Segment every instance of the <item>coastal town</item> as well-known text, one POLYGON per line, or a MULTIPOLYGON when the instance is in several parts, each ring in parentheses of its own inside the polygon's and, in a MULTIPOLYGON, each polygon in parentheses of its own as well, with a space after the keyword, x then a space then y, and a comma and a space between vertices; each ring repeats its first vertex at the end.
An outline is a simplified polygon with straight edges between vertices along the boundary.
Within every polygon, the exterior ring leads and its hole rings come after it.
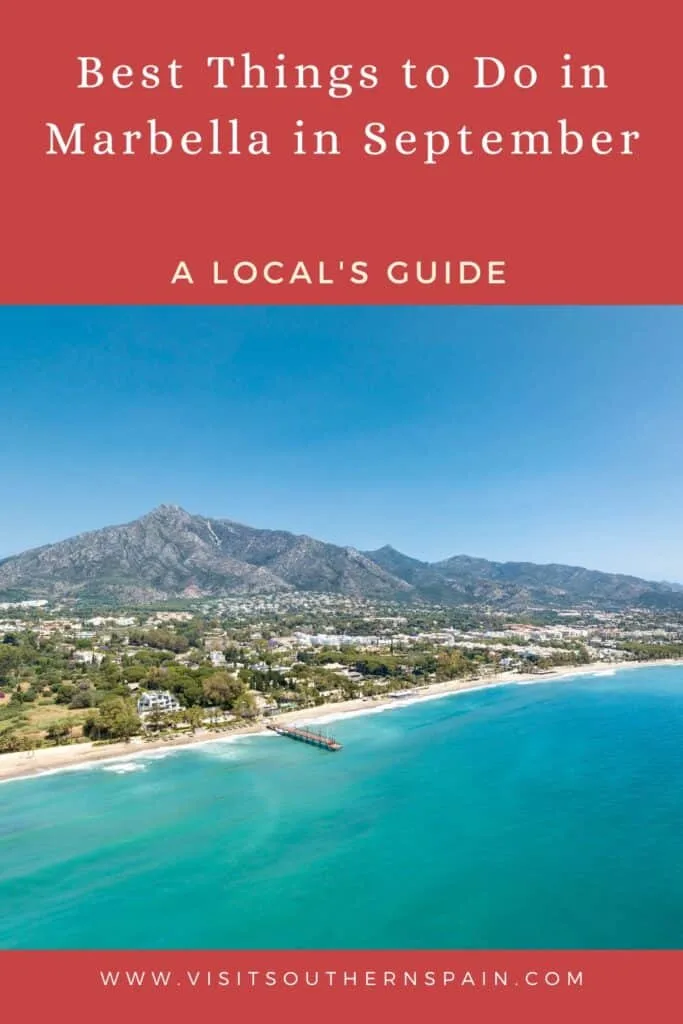
POLYGON ((285 594, 175 602, 152 608, 79 609, 76 602, 27 601, 0 605, 0 753, 31 754, 39 749, 86 744, 103 747, 120 742, 145 742, 257 728, 284 715, 362 705, 478 685, 518 675, 537 676, 595 666, 683 657, 683 613, 646 610, 604 611, 589 607, 557 610, 533 609, 521 617, 482 609, 384 603, 326 594, 285 594))

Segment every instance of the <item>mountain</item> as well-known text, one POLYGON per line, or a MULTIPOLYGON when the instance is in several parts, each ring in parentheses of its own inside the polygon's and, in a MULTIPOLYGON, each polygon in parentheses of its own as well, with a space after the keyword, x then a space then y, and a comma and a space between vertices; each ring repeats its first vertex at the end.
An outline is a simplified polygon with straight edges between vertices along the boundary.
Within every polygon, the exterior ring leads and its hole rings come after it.
POLYGON ((428 586, 445 603, 468 603, 507 606, 511 608, 538 607, 559 607, 573 605, 592 605, 605 609, 622 607, 683 608, 683 594, 675 585, 651 582, 632 576, 608 573, 560 564, 539 564, 523 562, 496 562, 460 555, 436 563, 424 564, 430 575, 419 575, 412 566, 402 570, 399 561, 385 555, 386 549, 367 553, 381 565, 403 578, 414 580, 423 592, 428 586))
POLYGON ((422 562, 387 546, 367 553, 284 531, 258 529, 229 520, 193 515, 175 505, 162 505, 131 523, 89 532, 0 561, 0 601, 36 598, 80 598, 91 602, 140 603, 174 598, 297 591, 334 593, 364 598, 494 606, 506 610, 584 605, 606 608, 632 607, 683 608, 683 591, 680 586, 569 566, 511 562, 502 563, 460 555, 435 563, 422 562))
POLYGON ((11 600, 38 597, 74 597, 125 602, 140 602, 182 596, 214 596, 232 593, 282 592, 292 590, 326 591, 364 597, 387 598, 411 589, 407 583, 393 577, 361 552, 281 531, 259 530, 230 521, 192 515, 177 506, 163 505, 134 522, 93 531, 0 561, 0 599, 11 600))
POLYGON ((404 554, 387 545, 377 550, 366 552, 367 557, 394 577, 408 584, 418 597, 426 601, 448 604, 467 602, 464 593, 458 601, 456 589, 434 564, 420 561, 404 554))

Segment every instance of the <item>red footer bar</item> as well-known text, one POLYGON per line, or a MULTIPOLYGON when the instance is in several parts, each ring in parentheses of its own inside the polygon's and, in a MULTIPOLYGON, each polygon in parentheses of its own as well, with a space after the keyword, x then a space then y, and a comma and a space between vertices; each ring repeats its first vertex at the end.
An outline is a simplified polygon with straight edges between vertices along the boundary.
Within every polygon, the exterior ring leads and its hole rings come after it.
POLYGON ((164 1024, 191 1020, 214 1021, 243 1018, 254 1024, 287 1014, 301 1022, 358 1023, 389 1014, 392 1022, 463 1020, 468 1024, 512 1022, 630 1022, 654 1020, 658 1023, 680 1020, 678 991, 683 962, 683 952, 507 951, 324 952, 72 951, 0 951, 0 990, 6 1019, 42 1022, 62 1012, 74 1024, 164 1020, 164 1024))

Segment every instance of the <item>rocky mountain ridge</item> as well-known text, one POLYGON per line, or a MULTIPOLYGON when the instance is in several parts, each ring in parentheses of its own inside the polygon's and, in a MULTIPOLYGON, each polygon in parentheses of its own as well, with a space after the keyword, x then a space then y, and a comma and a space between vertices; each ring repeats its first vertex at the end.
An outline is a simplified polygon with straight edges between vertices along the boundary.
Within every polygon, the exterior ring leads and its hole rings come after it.
POLYGON ((490 606, 512 610, 533 607, 563 607, 589 604, 604 608, 635 607, 683 608, 683 590, 675 585, 570 566, 513 562, 499 563, 460 554, 433 564, 409 557, 389 546, 365 552, 285 531, 258 529, 229 520, 194 515, 175 505, 162 505, 133 522, 96 530, 0 560, 0 600, 76 598, 113 603, 140 603, 177 598, 298 591, 336 593, 360 598, 490 606))

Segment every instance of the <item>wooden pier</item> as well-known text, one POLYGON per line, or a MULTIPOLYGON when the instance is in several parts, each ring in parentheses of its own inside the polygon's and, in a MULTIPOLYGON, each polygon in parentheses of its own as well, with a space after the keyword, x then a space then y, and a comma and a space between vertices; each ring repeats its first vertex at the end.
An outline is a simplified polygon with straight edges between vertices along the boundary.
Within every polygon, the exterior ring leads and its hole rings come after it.
POLYGON ((337 751, 342 749, 342 744, 333 738, 306 728, 299 728, 292 726, 286 726, 275 723, 269 723, 267 728, 281 735, 331 751, 337 751))

